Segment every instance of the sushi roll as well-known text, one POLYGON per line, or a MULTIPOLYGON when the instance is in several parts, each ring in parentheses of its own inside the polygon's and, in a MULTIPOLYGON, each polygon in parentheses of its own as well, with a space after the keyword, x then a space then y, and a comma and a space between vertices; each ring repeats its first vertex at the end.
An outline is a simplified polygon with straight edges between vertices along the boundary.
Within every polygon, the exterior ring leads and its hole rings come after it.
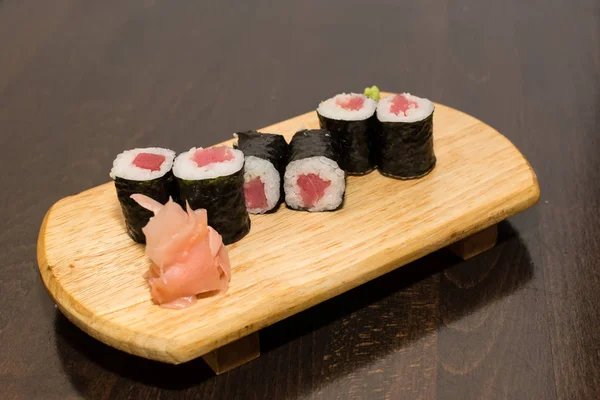
POLYGON ((142 229, 154 214, 142 207, 129 196, 138 193, 149 197, 163 204, 167 202, 170 196, 175 197, 174 189, 175 189, 173 176, 171 171, 175 155, 174 151, 162 148, 150 147, 152 148, 138 148, 121 152, 114 160, 110 176, 114 181, 118 198, 125 221, 128 234, 135 241, 139 243, 145 243, 145 237, 142 229))
POLYGON ((372 171, 375 167, 375 159, 372 153, 373 142, 376 132, 377 123, 375 115, 377 105, 376 101, 362 94, 350 93, 342 93, 320 103, 317 109, 320 127, 329 131, 332 135, 338 148, 340 159, 340 167, 349 175, 363 175, 372 171))
POLYGON ((378 168, 383 175, 400 179, 410 179, 419 178, 428 174, 435 167, 436 157, 434 153, 433 134, 433 122, 434 104, 427 99, 414 96, 408 93, 403 93, 389 96, 380 100, 377 109, 377 118, 381 125, 378 135, 376 150, 376 160, 378 168))
POLYGON ((244 153, 245 160, 244 169, 244 195, 247 209, 249 213, 260 214, 274 210, 280 203, 283 191, 282 178, 287 162, 288 152, 288 145, 283 136, 277 134, 261 133, 253 131, 235 133, 238 140, 236 147, 244 153))
POLYGON ((338 155, 331 134, 325 130, 301 130, 294 135, 289 145, 290 153, 289 162, 286 168, 284 178, 284 188, 286 205, 293 209, 312 212, 329 211, 339 209, 343 202, 345 190, 345 172, 338 166, 338 155))
POLYGON ((224 146, 208 148, 193 148, 177 156, 174 162, 173 170, 179 193, 180 203, 184 208, 187 202, 193 210, 202 208, 207 210, 208 224, 221 234, 225 244, 231 244, 243 238, 250 231, 250 219, 246 208, 243 189, 244 181, 243 175, 244 157, 242 151, 224 146))

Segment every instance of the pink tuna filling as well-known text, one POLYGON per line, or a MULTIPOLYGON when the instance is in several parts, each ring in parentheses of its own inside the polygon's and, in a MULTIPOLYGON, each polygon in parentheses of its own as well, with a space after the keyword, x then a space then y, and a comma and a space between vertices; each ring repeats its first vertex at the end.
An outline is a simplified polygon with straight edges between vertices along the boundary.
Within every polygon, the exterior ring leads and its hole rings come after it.
POLYGON ((216 163, 233 160, 234 156, 233 152, 229 148, 225 146, 218 146, 220 147, 215 147, 203 149, 198 149, 191 158, 196 163, 198 167, 202 167, 214 163, 216 163))
POLYGON ((406 117, 406 113, 409 109, 418 108, 418 104, 415 102, 406 98, 403 94, 398 94, 392 99, 390 107, 390 113, 396 114, 403 113, 406 117))
POLYGON ((300 194, 302 198, 304 207, 309 208, 313 207, 323 196, 326 189, 330 186, 331 182, 328 180, 321 179, 317 174, 309 173, 311 174, 300 175, 297 180, 297 184, 300 190, 300 194))
POLYGON ((151 153, 138 153, 132 163, 136 167, 152 171, 156 171, 160 170, 161 166, 167 157, 163 155, 151 153))
POLYGON ((349 96, 345 97, 338 97, 336 100, 336 104, 346 110, 356 111, 362 109, 364 105, 364 98, 360 96, 349 96))
POLYGON ((260 178, 261 177, 257 177, 244 183, 244 193, 245 197, 246 207, 250 209, 266 209, 268 206, 264 188, 264 184, 260 178))

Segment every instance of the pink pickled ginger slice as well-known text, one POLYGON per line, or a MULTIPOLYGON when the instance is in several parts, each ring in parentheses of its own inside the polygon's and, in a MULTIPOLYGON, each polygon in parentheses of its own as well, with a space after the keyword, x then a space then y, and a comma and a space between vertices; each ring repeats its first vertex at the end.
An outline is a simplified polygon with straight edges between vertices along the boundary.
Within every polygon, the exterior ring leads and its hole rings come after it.
POLYGON ((197 295, 209 295, 226 293, 230 279, 230 264, 228 255, 220 234, 207 224, 206 210, 192 210, 188 205, 185 211, 176 203, 170 199, 164 206, 144 195, 134 193, 131 197, 143 207, 153 211, 155 215, 142 230, 146 236, 146 253, 153 263, 148 276, 152 297, 155 302, 166 308, 181 309, 195 304, 197 295))

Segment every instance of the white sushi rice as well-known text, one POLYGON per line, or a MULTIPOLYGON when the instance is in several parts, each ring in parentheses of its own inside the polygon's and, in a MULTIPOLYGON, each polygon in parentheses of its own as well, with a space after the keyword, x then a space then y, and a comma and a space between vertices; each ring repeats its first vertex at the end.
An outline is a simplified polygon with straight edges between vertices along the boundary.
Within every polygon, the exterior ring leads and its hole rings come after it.
POLYGON ((321 115, 327 118, 336 120, 355 121, 364 120, 369 118, 375 113, 377 106, 377 102, 370 98, 361 94, 353 93, 343 93, 335 96, 320 103, 316 111, 321 115), (364 98, 364 104, 362 108, 358 110, 347 110, 336 103, 338 99, 342 100, 352 96, 358 96, 364 98))
POLYGON ((324 156, 316 156, 290 162, 286 168, 284 179, 285 202, 292 208, 304 208, 303 202, 297 182, 298 178, 302 175, 311 174, 316 174, 322 179, 332 182, 325 190, 323 197, 312 207, 307 209, 308 211, 315 212, 334 210, 340 205, 343 200, 345 189, 345 175, 336 162, 324 156))
POLYGON ((405 113, 399 112, 397 115, 389 111, 392 104, 392 99, 396 96, 393 94, 388 96, 380 100, 377 109, 377 118, 382 122, 414 122, 423 120, 433 113, 434 109, 434 103, 425 98, 420 98, 409 93, 402 93, 406 99, 417 103, 417 107, 408 109, 405 113))
POLYGON ((244 181, 247 182, 251 181, 258 177, 259 177, 264 185, 265 195, 267 202, 267 209, 257 208, 248 208, 247 211, 254 214, 262 214, 274 208, 279 201, 280 195, 281 181, 280 174, 270 161, 254 156, 249 156, 245 158, 244 173, 244 181))
POLYGON ((171 170, 175 156, 175 152, 169 149, 153 147, 147 148, 137 148, 125 151, 119 154, 113 162, 113 166, 109 175, 113 179, 119 178, 137 181, 143 181, 155 179, 164 176, 167 172, 171 170), (133 161, 139 153, 146 153, 159 154, 165 156, 165 160, 158 171, 153 171, 135 166, 133 161))
POLYGON ((189 180, 196 180, 211 179, 223 176, 231 175, 239 171, 244 166, 244 155, 240 150, 228 148, 233 153, 234 158, 227 161, 211 163, 200 168, 193 159, 193 156, 197 150, 202 149, 201 147, 196 148, 194 147, 188 151, 180 154, 175 159, 173 169, 173 174, 180 179, 189 180))

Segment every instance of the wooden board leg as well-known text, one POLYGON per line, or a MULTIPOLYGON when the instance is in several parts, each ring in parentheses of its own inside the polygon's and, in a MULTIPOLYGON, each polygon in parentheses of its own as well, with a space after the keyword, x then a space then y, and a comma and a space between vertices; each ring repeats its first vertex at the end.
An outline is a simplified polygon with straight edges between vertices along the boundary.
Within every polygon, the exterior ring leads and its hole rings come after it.
POLYGON ((213 351, 203 356, 204 361, 212 368, 217 375, 221 374, 242 365, 260 356, 260 348, 258 332, 256 332, 213 351))
POLYGON ((481 253, 490 249, 496 245, 498 233, 497 225, 493 225, 464 239, 461 240, 449 246, 447 248, 464 260, 469 259, 481 253))

